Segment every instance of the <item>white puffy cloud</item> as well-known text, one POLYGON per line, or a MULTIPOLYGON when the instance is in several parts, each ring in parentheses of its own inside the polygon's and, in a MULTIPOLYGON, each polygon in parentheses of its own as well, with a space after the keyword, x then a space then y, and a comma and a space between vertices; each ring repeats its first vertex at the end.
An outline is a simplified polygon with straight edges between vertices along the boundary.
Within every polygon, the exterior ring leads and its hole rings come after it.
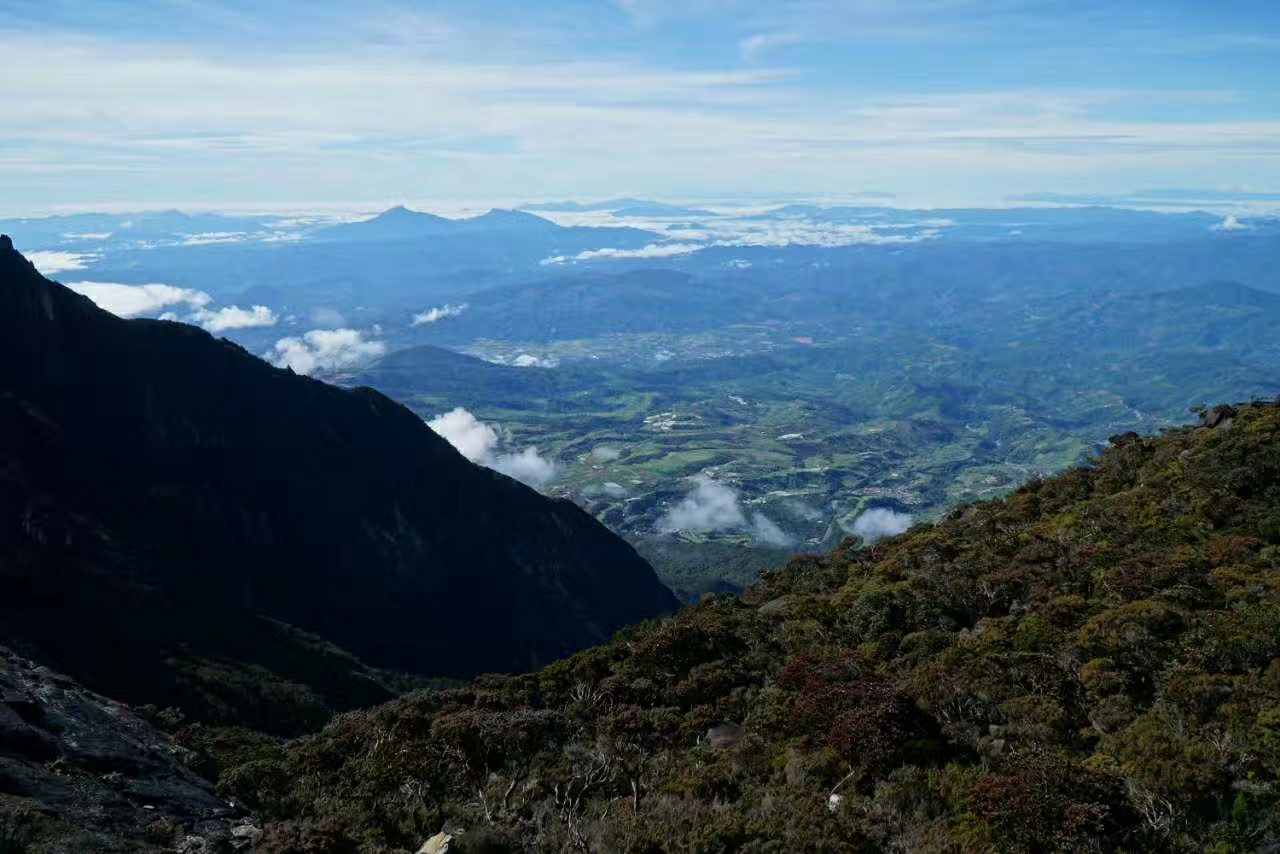
POLYGON ((412 319, 412 326, 428 325, 436 323, 446 318, 458 316, 466 309, 467 305, 452 305, 446 304, 445 306, 432 308, 424 312, 415 314, 412 319))
POLYGON ((554 461, 540 455, 534 446, 515 453, 499 454, 502 439, 500 429, 480 421, 465 408, 458 407, 427 422, 429 427, 452 445, 467 459, 518 480, 536 489, 542 488, 554 477, 558 469, 554 461))
POLYGON ((668 533, 683 530, 699 532, 711 532, 746 527, 746 519, 739 505, 736 491, 704 475, 694 477, 695 486, 678 505, 670 510, 659 524, 659 530, 668 533))
POLYGON ((872 508, 863 512, 855 521, 853 527, 854 533, 870 542, 888 536, 894 536, 902 533, 910 528, 913 518, 911 514, 901 513, 889 508, 872 508))
POLYGON ((126 318, 155 313, 171 306, 185 304, 201 310, 213 300, 204 292, 162 284, 130 285, 126 284, 86 281, 66 284, 68 288, 89 298, 102 309, 126 318))
POLYGON ((469 460, 473 462, 482 462, 491 457, 499 442, 498 433, 493 427, 478 420, 466 408, 458 407, 450 412, 440 415, 427 423, 429 427, 452 445, 469 460))
POLYGON ((748 530, 758 542, 775 546, 787 546, 794 540, 775 523, 761 512, 754 512, 749 523, 740 505, 737 491, 704 475, 693 477, 694 487, 679 504, 667 513, 658 525, 659 532, 672 533, 683 530, 707 533, 732 530, 748 530))
POLYGON ((81 281, 67 284, 68 288, 87 297, 100 307, 118 316, 126 318, 157 314, 163 310, 185 305, 193 311, 184 316, 171 309, 159 314, 160 319, 198 324, 210 332, 217 332, 238 329, 273 326, 279 321, 274 312, 266 306, 256 305, 246 309, 235 305, 216 309, 209 307, 214 300, 205 292, 164 284, 134 285, 104 282, 81 281))
POLYGON ((361 331, 352 329, 313 330, 300 337, 283 338, 275 343, 273 362, 280 367, 288 367, 301 374, 308 375, 318 371, 330 371, 353 367, 366 363, 385 354, 388 348, 384 342, 367 340, 361 331))
POLYGON ((276 325, 278 318, 272 310, 265 306, 255 305, 248 309, 233 305, 215 310, 201 309, 192 316, 193 320, 211 332, 219 332, 236 329, 267 327, 276 325))

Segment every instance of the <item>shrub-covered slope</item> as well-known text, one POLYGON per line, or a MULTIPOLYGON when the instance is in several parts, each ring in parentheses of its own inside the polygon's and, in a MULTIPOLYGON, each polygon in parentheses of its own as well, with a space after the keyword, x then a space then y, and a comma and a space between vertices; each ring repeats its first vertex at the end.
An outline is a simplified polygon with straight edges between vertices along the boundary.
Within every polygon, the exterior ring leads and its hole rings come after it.
POLYGON ((482 678, 463 690, 417 694, 370 711, 341 715, 322 734, 282 749, 257 750, 252 761, 228 761, 222 783, 274 820, 264 843, 266 851, 411 851, 437 831, 463 829, 462 850, 681 852, 758 851, 1256 851, 1280 841, 1280 407, 1257 404, 1209 412, 1203 425, 1152 438, 1118 437, 1094 465, 1028 484, 1003 500, 960 508, 939 523, 859 550, 851 542, 828 556, 798 558, 740 598, 708 598, 673 617, 622 632, 610 642, 525 676, 482 678))
POLYGON ((633 549, 570 502, 550 500, 514 481, 470 463, 408 410, 370 389, 344 390, 273 367, 228 341, 176 322, 118 319, 63 286, 47 281, 2 237, 0 241, 0 641, 119 700, 181 705, 200 714, 285 731, 321 725, 332 709, 371 705, 394 695, 368 665, 430 676, 470 676, 489 670, 526 671, 608 638, 620 627, 674 608, 677 602, 633 549))

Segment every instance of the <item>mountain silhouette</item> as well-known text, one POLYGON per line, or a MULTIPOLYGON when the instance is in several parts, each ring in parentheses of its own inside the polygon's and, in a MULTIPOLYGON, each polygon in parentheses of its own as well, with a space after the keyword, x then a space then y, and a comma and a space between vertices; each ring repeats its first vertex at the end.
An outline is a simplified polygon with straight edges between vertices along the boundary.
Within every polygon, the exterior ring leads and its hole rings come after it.
POLYGON ((119 319, 38 273, 5 236, 0 247, 0 520, 0 638, 20 653, 56 667, 101 693, 133 702, 174 703, 218 717, 289 730, 316 723, 332 710, 373 702, 392 693, 381 670, 450 677, 533 668, 611 636, 618 628, 675 608, 677 602, 634 550, 570 502, 550 500, 512 480, 467 461, 408 410, 371 389, 344 390, 273 367, 237 346, 194 327, 166 321, 119 319))

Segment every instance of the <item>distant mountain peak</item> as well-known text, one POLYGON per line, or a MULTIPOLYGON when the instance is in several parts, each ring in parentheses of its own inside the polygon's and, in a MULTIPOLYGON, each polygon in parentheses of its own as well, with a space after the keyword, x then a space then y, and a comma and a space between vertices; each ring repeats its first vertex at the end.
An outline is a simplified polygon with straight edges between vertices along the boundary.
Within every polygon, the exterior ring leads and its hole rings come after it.
POLYGON ((475 218, 476 220, 524 222, 533 221, 548 222, 544 218, 522 211, 498 208, 494 208, 475 218))
POLYGON ((413 210, 403 205, 397 205, 379 214, 370 221, 388 222, 393 221, 405 221, 403 222, 430 220, 441 220, 445 218, 430 213, 413 210))
POLYGON ((12 240, 10 236, 6 234, 0 234, 0 252, 14 252, 16 251, 12 240))

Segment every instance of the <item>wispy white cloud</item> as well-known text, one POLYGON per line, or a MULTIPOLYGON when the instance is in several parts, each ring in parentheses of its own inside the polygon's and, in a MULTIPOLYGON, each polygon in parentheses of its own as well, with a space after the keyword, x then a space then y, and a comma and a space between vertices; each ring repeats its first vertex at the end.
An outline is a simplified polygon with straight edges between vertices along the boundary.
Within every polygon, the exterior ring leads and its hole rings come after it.
POLYGON ((490 467, 539 490, 553 479, 557 471, 557 467, 554 461, 540 455, 536 447, 528 447, 517 453, 502 455, 493 460, 490 467))
POLYGON ((118 316, 128 318, 157 313, 170 306, 185 305, 198 310, 206 306, 213 300, 207 293, 165 284, 151 284, 135 285, 101 282, 83 281, 66 284, 68 288, 89 298, 101 308, 118 316))
POLYGON ((362 331, 353 329, 310 330, 301 337, 289 337, 277 341, 271 354, 273 362, 279 367, 288 367, 300 374, 308 375, 318 372, 336 371, 360 366, 384 355, 388 351, 385 342, 367 339, 362 331))
POLYGON ((206 292, 157 283, 137 285, 105 282, 81 281, 66 284, 68 288, 87 297, 103 309, 124 318, 163 314, 163 319, 178 320, 199 325, 211 332, 222 332, 231 330, 274 326, 279 318, 269 307, 259 305, 243 308, 238 306, 212 307, 213 300, 206 292), (184 305, 188 312, 164 311, 184 305))
MULTIPOLYGON (((355 24, 324 2, 296 26, 324 17, 330 30, 308 52, 298 37, 274 50, 118 33, 114 27, 86 27, 82 36, 36 25, 0 33, 0 99, 6 106, 5 150, 0 156, 0 180, 8 198, 37 203, 137 197, 140 187, 161 187, 168 198, 250 201, 367 199, 415 192, 451 200, 618 192, 617 153, 627 152, 626 182, 651 194, 692 197, 741 189, 787 193, 842 191, 891 180, 907 203, 956 201, 981 191, 996 199, 1029 189, 1081 188, 1081 176, 1099 186, 1117 179, 1272 183, 1280 179, 1275 105, 1254 102, 1243 74, 1238 87, 1216 93, 1189 74, 1188 92, 1171 83, 1098 93, 1097 80, 1130 79, 1083 61, 1053 64, 1053 75, 934 75, 946 84, 895 72, 916 61, 909 50, 889 62, 883 40, 1011 32, 1027 47, 1070 23, 1075 44, 1113 41, 1109 20, 1129 28, 1162 25, 1129 12, 1012 0, 626 0, 618 6, 641 27, 698 19, 710 45, 701 68, 664 60, 672 44, 593 44, 618 21, 566 28, 561 12, 518 12, 519 25, 477 33, 449 3, 421 13, 405 3, 380 3, 355 24), (817 41, 852 38, 877 49, 875 74, 851 75, 779 47, 791 40, 817 41), (1226 109, 1188 108, 1206 95, 1223 98, 1226 109), (975 79, 973 91, 957 91, 957 79, 975 79), (785 68, 762 66, 778 58, 795 63, 785 68)), ((1267 50, 1268 34, 1194 33, 1184 26, 1166 38, 1129 39, 1134 44, 1174 44, 1196 35, 1213 50, 1267 50)), ((223 29, 270 35, 281 28, 260 20, 223 29)))
POLYGON ((628 497, 630 493, 626 488, 615 482, 603 482, 605 483, 591 485, 585 488, 582 493, 583 497, 589 500, 603 498, 608 498, 617 500, 628 497))
POLYGON ((187 236, 182 240, 181 245, 186 246, 194 246, 242 242, 248 239, 248 235, 242 232, 212 232, 187 236))
POLYGON ((759 33, 743 39, 739 44, 739 49, 743 58, 749 61, 755 61, 772 49, 801 42, 801 36, 795 33, 782 32, 780 33, 759 33))
POLYGON ((464 304, 458 305, 447 304, 441 307, 435 307, 421 313, 413 314, 411 326, 431 325, 448 318, 460 315, 468 307, 464 304))
POLYGON ((752 515, 752 531, 757 541, 767 545, 778 547, 785 547, 791 545, 795 539, 789 535, 777 524, 762 513, 757 512, 752 515))
POLYGON ((27 251, 24 256, 44 275, 51 276, 64 272, 83 270, 96 256, 60 251, 27 251))
POLYGON ((1251 230, 1253 227, 1242 221, 1237 214, 1231 213, 1226 216, 1222 222, 1214 227, 1215 230, 1222 231, 1234 231, 1251 230))
POLYGON ((594 448, 587 456, 588 462, 599 464, 605 464, 617 461, 621 456, 621 451, 613 447, 601 445, 594 448))
POLYGON ((309 319, 314 326, 326 329, 337 329, 347 326, 347 320, 341 312, 331 307, 316 307, 309 312, 309 319))

